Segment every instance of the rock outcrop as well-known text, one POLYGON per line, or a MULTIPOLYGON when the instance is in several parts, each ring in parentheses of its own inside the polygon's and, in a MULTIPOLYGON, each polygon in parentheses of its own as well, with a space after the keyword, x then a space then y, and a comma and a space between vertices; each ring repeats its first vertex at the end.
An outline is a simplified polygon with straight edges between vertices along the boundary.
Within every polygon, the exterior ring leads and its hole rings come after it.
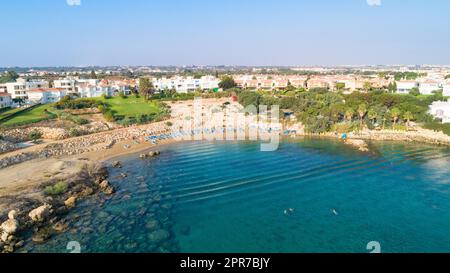
POLYGON ((45 204, 33 210, 29 213, 29 216, 33 222, 39 222, 43 221, 50 215, 51 211, 51 206, 47 204, 45 204))

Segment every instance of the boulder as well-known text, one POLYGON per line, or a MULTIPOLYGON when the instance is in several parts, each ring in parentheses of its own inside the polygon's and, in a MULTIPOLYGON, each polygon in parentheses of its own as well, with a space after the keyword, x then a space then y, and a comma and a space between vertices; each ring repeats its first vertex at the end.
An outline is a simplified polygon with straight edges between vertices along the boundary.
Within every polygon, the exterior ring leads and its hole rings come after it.
POLYGON ((51 233, 49 229, 40 229, 39 231, 32 235, 32 241, 39 244, 43 243, 49 239, 51 235, 51 233))
POLYGON ((161 229, 159 230, 157 230, 149 234, 148 239, 149 239, 151 243, 159 243, 164 241, 170 238, 170 234, 168 231, 161 229))
POLYGON ((39 222, 45 220, 50 214, 51 206, 47 204, 45 204, 33 210, 29 213, 29 217, 30 217, 32 221, 39 222))
POLYGON ((157 220, 151 220, 146 223, 146 228, 150 230, 154 230, 158 229, 160 225, 159 226, 159 221, 157 220))
POLYGON ((66 231, 68 228, 69 227, 67 223, 63 221, 58 221, 60 222, 55 223, 52 227, 55 231, 60 233, 66 231))
POLYGON ((115 193, 115 189, 111 186, 106 187, 108 188, 103 189, 103 192, 107 195, 111 195, 115 193))
POLYGON ((7 242, 8 240, 9 234, 5 232, 2 232, 1 235, 1 239, 0 237, 1 241, 2 242, 7 242))
POLYGON ((9 235, 11 234, 15 234, 17 231, 19 227, 19 224, 17 220, 13 219, 8 219, 8 220, 3 223, 2 222, 1 228, 3 232, 9 235))
POLYGON ((92 195, 94 192, 94 190, 90 187, 86 187, 79 195, 81 196, 79 197, 84 197, 92 195))
POLYGON ((77 199, 75 198, 77 197, 73 197, 73 196, 69 198, 64 202, 65 206, 70 208, 75 207, 77 199))
POLYGON ((7 253, 13 253, 14 251, 14 246, 12 245, 5 245, 4 247, 4 251, 7 253))
POLYGON ((112 162, 112 167, 115 168, 121 168, 122 167, 120 162, 119 161, 116 161, 112 162))
POLYGON ((109 181, 107 180, 103 180, 99 185, 102 190, 103 188, 103 190, 109 187, 109 181))
POLYGON ((13 210, 11 210, 8 214, 8 219, 15 219, 17 216, 17 211, 13 210))

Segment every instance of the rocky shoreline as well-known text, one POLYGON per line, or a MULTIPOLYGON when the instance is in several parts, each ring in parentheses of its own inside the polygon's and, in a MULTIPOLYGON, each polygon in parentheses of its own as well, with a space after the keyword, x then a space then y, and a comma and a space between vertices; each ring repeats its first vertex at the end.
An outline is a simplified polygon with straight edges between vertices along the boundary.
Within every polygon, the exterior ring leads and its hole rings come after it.
POLYGON ((341 134, 331 132, 322 134, 311 134, 300 131, 295 136, 318 137, 324 137, 328 138, 341 139, 347 144, 357 148, 361 151, 365 152, 368 146, 366 141, 392 141, 429 144, 444 146, 450 146, 450 136, 440 132, 424 129, 418 127, 415 131, 408 131, 382 130, 378 131, 374 130, 366 130, 359 132, 346 133, 346 139, 343 139, 341 134))
POLYGON ((136 126, 105 132, 59 141, 48 144, 41 145, 30 151, 25 150, 22 152, 18 152, 13 155, 9 155, 7 154, 0 158, 0 169, 8 167, 17 164, 36 159, 43 159, 52 157, 69 156, 78 155, 89 152, 97 152, 111 149, 116 143, 126 141, 143 141, 143 138, 150 135, 166 133, 171 129, 163 122, 140 126, 136 126))
POLYGON ((99 194, 111 195, 116 191, 108 182, 108 172, 105 166, 91 162, 86 162, 84 168, 79 172, 68 177, 64 182, 66 186, 63 191, 50 194, 47 191, 62 181, 51 179, 44 182, 35 189, 29 189, 33 192, 32 197, 10 196, 2 196, 1 201, 9 210, 7 215, 0 215, 0 251, 4 253, 11 253, 18 250, 27 243, 32 242, 36 244, 41 244, 46 242, 52 235, 64 232, 68 230, 69 226, 66 219, 71 209, 75 207, 77 202, 87 198, 93 197, 99 194))

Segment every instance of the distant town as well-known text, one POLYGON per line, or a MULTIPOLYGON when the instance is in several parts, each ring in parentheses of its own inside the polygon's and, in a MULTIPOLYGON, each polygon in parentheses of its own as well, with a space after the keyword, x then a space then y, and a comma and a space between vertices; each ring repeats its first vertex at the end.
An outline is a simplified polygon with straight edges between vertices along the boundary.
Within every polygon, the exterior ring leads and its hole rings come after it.
MULTIPOLYGON (((400 66, 347 66, 325 67, 251 67, 229 66, 137 67, 97 67, 77 68, 73 67, 57 68, 0 68, 0 108, 13 108, 58 102, 67 96, 74 98, 95 98, 107 96, 129 95, 134 92, 138 93, 140 78, 149 79, 152 85, 152 92, 156 94, 169 91, 183 94, 209 92, 219 92, 224 90, 220 83, 223 76, 229 76, 234 81, 231 86, 242 90, 267 90, 278 91, 294 89, 308 90, 320 88, 333 92, 351 93, 356 91, 365 92, 372 90, 386 90, 392 93, 420 95, 431 95, 440 91, 444 97, 450 97, 450 66, 438 66, 426 65, 400 66)), ((450 122, 450 102, 440 101, 431 106, 431 113, 445 122, 450 122)))

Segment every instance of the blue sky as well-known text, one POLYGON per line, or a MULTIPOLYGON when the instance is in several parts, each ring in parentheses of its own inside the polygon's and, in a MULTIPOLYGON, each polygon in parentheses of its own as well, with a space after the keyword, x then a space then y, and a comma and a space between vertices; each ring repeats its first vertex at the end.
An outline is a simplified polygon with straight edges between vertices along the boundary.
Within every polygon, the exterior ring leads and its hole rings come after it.
POLYGON ((369 0, 375 2, 381 1, 381 5, 369 5, 366 0, 80 0, 82 5, 68 5, 66 0, 1 0, 0 7, 2 18, 2 38, 0 42, 0 66, 44 66, 135 65, 311 65, 378 64, 450 64, 450 0, 369 0))

